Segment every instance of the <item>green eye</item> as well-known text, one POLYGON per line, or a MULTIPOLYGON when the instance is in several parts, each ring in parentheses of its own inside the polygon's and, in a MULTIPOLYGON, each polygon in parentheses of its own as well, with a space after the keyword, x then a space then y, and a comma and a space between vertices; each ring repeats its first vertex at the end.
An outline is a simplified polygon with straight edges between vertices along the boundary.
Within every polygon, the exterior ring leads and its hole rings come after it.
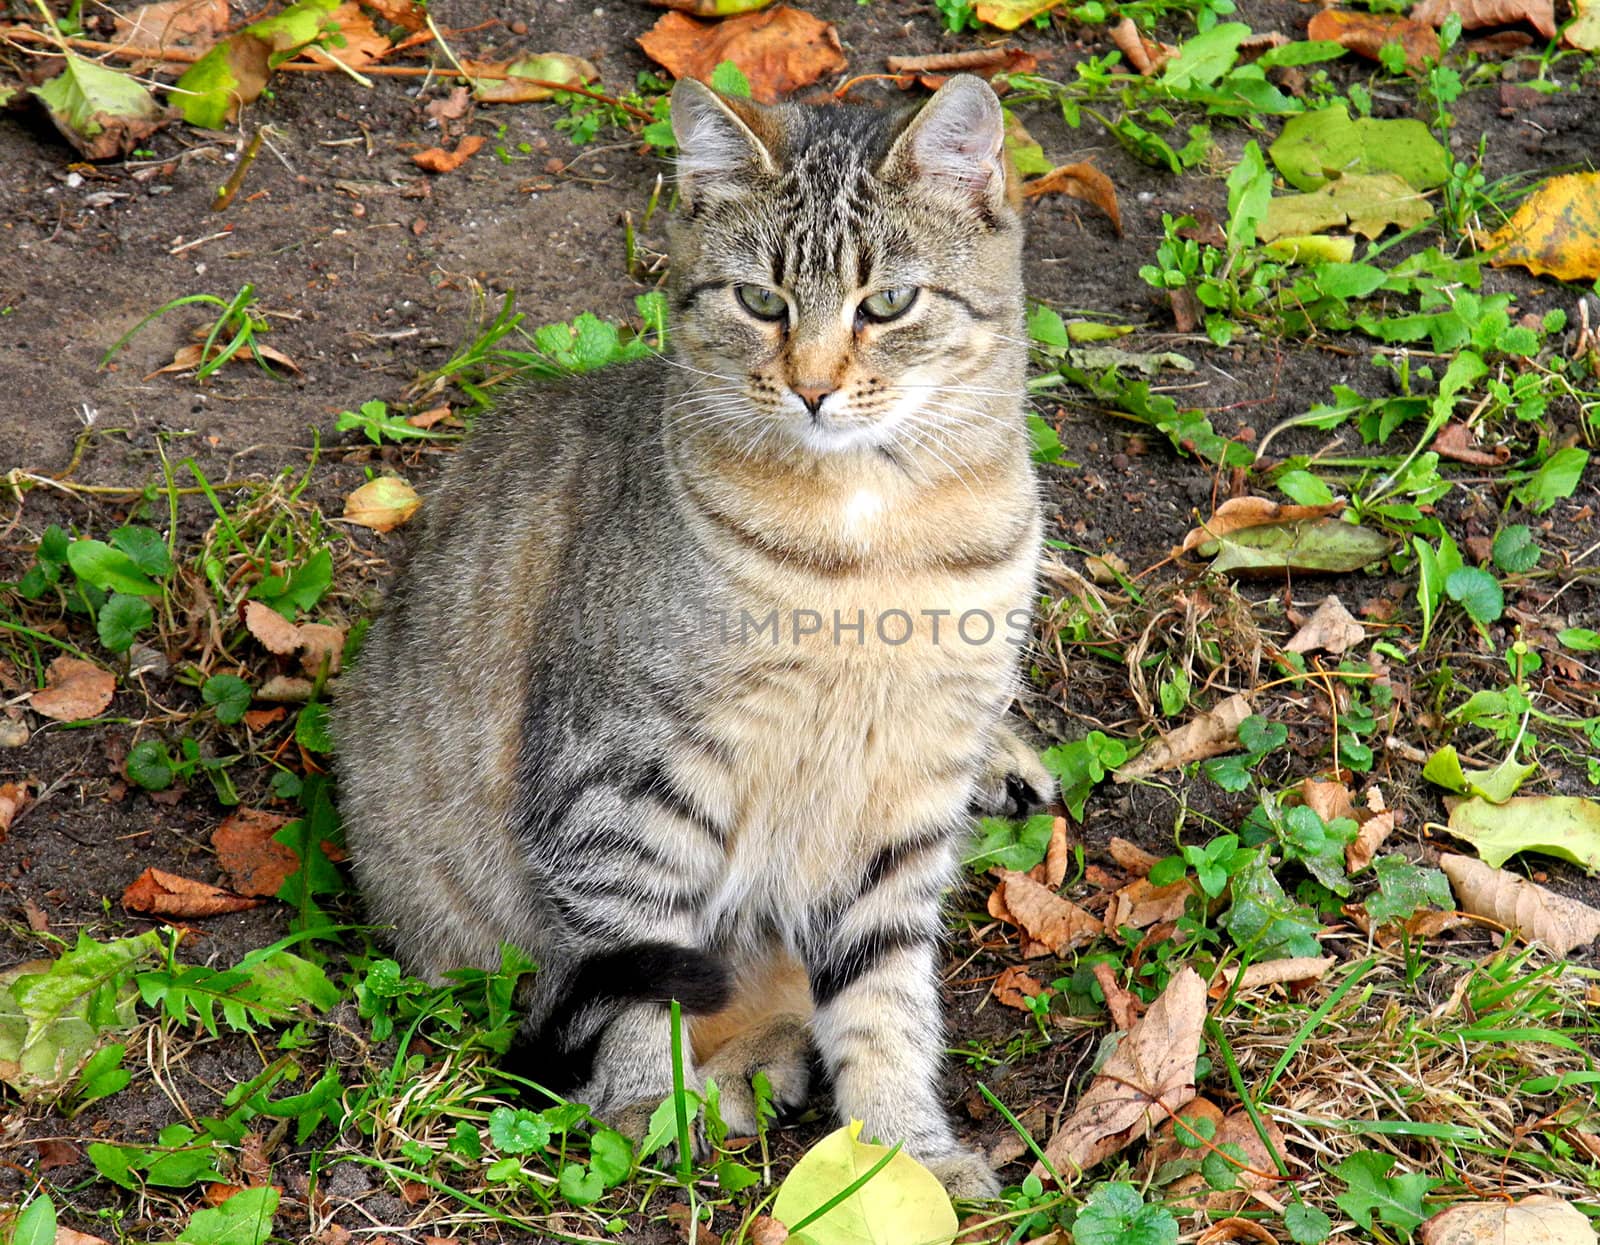
POLYGON ((787 315, 787 303, 781 294, 770 288, 753 285, 740 284, 735 286, 735 294, 742 305, 753 315, 762 320, 774 321, 782 319, 787 315))
POLYGON ((896 287, 874 293, 863 299, 859 306, 859 313, 867 319, 880 322, 892 320, 904 314, 915 302, 919 291, 917 287, 896 287))

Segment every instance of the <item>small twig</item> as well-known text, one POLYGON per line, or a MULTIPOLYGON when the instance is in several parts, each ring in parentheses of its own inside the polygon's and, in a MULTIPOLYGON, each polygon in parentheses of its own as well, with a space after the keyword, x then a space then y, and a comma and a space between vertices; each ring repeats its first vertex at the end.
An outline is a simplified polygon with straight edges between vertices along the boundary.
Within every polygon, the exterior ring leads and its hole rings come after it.
MULTIPOLYGON (((240 188, 246 173, 258 154, 263 142, 263 132, 258 129, 240 158, 238 164, 218 193, 211 206, 213 212, 222 212, 232 203, 240 188)), ((187 245, 198 245, 198 241, 187 245)), ((212 237, 223 236, 219 234, 212 237)))

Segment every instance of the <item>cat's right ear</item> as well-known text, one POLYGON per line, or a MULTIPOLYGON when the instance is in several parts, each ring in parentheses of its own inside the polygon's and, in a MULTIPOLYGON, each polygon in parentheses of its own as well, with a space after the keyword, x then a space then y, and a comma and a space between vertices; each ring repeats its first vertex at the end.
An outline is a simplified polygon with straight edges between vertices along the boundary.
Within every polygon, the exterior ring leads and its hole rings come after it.
POLYGON ((691 206, 703 200, 732 196, 748 189, 748 177, 756 171, 775 176, 777 169, 772 154, 751 127, 750 121, 735 111, 735 105, 695 79, 683 78, 676 83, 671 93, 671 121, 678 148, 675 174, 683 200, 691 206))

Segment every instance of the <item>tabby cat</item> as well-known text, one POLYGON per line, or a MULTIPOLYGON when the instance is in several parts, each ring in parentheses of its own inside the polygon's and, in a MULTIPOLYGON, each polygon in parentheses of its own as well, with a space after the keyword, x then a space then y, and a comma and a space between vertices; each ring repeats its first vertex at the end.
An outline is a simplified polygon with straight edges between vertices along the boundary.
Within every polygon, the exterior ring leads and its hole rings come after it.
POLYGON ((340 693, 336 716, 344 814, 362 891, 410 968, 434 977, 458 965, 494 966, 503 942, 524 947, 539 964, 524 998, 532 1075, 635 1133, 672 1086, 667 999, 693 1014, 694 1078, 715 1077, 732 1131, 754 1130, 751 1074, 764 1069, 782 1105, 804 1101, 815 1048, 841 1116, 918 1157, 958 1196, 992 1194, 997 1184, 983 1156, 958 1142, 941 1103, 940 908, 973 807, 1046 786, 1047 776, 1004 723, 1030 613, 1041 527, 1025 422, 1021 232, 997 99, 982 80, 956 76, 911 117, 860 107, 755 106, 683 80, 671 97, 681 209, 671 229, 671 355, 515 394, 483 418, 426 503, 414 553, 340 693))

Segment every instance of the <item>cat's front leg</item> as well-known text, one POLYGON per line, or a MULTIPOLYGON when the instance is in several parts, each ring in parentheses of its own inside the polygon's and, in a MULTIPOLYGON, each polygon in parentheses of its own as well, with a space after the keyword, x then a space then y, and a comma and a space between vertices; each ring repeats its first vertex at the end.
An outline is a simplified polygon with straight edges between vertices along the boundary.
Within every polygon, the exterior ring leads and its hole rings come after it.
POLYGON ((971 811, 980 816, 1025 816, 1055 801, 1059 791, 1058 783, 1040 761, 1036 750, 1006 719, 1002 719, 991 731, 988 749, 970 804, 971 811))
POLYGON ((902 1142, 906 1151, 930 1168, 953 1197, 979 1198, 997 1195, 1000 1187, 983 1155, 957 1141, 938 1090, 945 1046, 938 976, 939 897, 944 870, 925 869, 927 875, 908 897, 905 886, 882 883, 868 888, 806 955, 816 1007, 813 1023, 814 1044, 832 1081, 837 1112, 841 1120, 863 1120, 862 1136, 887 1143, 902 1142))

